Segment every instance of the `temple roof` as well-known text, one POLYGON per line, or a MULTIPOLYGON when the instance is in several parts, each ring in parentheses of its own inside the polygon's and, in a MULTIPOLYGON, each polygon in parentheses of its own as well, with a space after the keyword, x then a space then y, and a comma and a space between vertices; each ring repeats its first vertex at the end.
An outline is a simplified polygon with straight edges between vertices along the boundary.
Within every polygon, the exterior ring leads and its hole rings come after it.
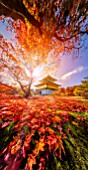
POLYGON ((59 88, 57 87, 61 85, 57 84, 54 82, 52 82, 57 80, 52 77, 48 75, 48 76, 41 80, 40 81, 41 83, 37 85, 34 86, 37 87, 39 89, 50 89, 57 90, 59 88))
POLYGON ((46 77, 39 81, 43 82, 48 81, 52 82, 57 81, 57 80, 49 75, 46 76, 46 77))

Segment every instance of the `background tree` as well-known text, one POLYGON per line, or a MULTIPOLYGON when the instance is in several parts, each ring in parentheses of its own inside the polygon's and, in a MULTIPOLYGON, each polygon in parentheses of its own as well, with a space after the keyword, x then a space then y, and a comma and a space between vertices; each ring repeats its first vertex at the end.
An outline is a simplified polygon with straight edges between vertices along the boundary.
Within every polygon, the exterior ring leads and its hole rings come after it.
POLYGON ((77 96, 82 96, 83 92, 83 89, 81 85, 79 85, 75 87, 74 91, 74 95, 77 96))
POLYGON ((74 91, 75 87, 74 86, 72 87, 67 87, 65 90, 65 95, 68 96, 74 96, 74 91))
POLYGON ((85 80, 83 80, 81 85, 83 89, 82 93, 83 97, 88 99, 88 76, 83 79, 85 80))
POLYGON ((9 86, 5 84, 0 83, 0 94, 11 94, 12 95, 17 93, 17 89, 12 87, 13 86, 9 86))
POLYGON ((88 76, 86 77, 85 77, 83 81, 82 80, 81 85, 77 86, 74 91, 74 93, 77 97, 77 95, 80 96, 84 97, 84 98, 88 99, 88 76))
POLYGON ((65 89, 66 88, 62 87, 60 89, 60 94, 61 96, 65 96, 65 89))

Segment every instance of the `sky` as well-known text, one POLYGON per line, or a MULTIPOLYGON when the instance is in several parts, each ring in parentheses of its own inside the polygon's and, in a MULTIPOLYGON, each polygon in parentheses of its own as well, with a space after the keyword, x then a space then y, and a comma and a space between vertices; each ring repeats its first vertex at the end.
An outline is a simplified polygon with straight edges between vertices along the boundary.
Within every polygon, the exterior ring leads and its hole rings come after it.
MULTIPOLYGON (((84 77, 88 76, 88 49, 84 48, 79 51, 79 56, 76 58, 74 58, 70 55, 72 54, 66 54, 68 55, 61 56, 61 60, 60 64, 57 69, 57 72, 52 76, 55 76, 57 79, 58 84, 61 84, 62 87, 66 87, 70 86, 79 85, 84 78, 84 77)), ((12 41, 9 39, 14 38, 13 35, 14 37, 13 33, 10 32, 5 30, 5 25, 2 24, 2 22, 0 22, 0 35, 1 33, 4 37, 5 38, 9 41, 12 41)), ((37 67, 35 71, 34 70, 34 75, 37 77, 41 77, 40 74, 41 73, 43 68, 37 67)), ((86 46, 88 46, 88 40, 86 40, 86 46)))
POLYGON ((62 86, 65 87, 76 85, 79 85, 84 78, 84 77, 88 76, 88 50, 87 48, 84 52, 81 48, 78 58, 74 58, 70 55, 63 56, 61 62, 61 63, 58 69, 58 83, 61 83, 62 86))

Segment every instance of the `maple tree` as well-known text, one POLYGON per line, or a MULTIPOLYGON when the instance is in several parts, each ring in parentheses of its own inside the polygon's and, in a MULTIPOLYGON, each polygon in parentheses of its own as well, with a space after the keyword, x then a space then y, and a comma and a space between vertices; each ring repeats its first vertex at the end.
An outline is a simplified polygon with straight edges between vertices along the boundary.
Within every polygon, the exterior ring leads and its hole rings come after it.
POLYGON ((0 74, 1 81, 3 81, 3 77, 7 80, 7 84, 10 84, 16 86, 17 83, 23 92, 25 97, 28 97, 31 93, 31 86, 35 78, 32 74, 35 67, 39 64, 35 58, 34 60, 31 56, 30 58, 25 54, 24 49, 23 51, 19 45, 19 48, 15 46, 15 49, 14 46, 10 43, 9 43, 4 39, 2 35, 0 37, 1 44, 0 45, 0 50, 1 54, 0 59, 0 70, 1 76, 0 74))
POLYGON ((4 0, 0 0, 0 6, 1 6, 0 10, 0 14, 8 17, 9 16, 16 20, 18 19, 22 20, 26 24, 24 29, 24 25, 22 22, 19 24, 15 25, 15 28, 18 29, 17 36, 21 43, 25 46, 25 37, 26 36, 26 45, 30 47, 28 48, 36 51, 36 47, 37 48, 37 52, 35 53, 40 53, 42 52, 43 57, 47 54, 53 49, 57 56, 58 53, 68 49, 69 47, 69 50, 76 49, 76 50, 80 48, 83 44, 81 40, 83 40, 83 38, 82 38, 84 34, 88 35, 88 26, 87 21, 88 12, 87 14, 88 9, 88 5, 87 0, 75 0, 74 2, 69 0, 61 1, 63 0, 54 0, 50 1, 40 0, 42 1, 36 0, 32 1, 26 0, 16 0, 18 1, 10 0, 6 1, 4 0), (25 28, 28 29, 25 36, 25 28), (28 40, 27 38, 28 35, 28 40))

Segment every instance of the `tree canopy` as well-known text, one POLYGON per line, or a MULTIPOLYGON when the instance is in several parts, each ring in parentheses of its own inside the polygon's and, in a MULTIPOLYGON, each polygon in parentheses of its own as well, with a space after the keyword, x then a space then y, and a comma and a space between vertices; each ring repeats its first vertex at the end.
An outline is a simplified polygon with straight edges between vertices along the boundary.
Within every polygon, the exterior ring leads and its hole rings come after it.
POLYGON ((87 0, 73 0, 75 1, 69 0, 27 0, 0 0, 0 20, 5 26, 7 31, 11 31, 15 35, 15 39, 12 43, 7 41, 5 37, 0 33, 0 61, 1 59, 0 67, 1 73, 3 69, 6 72, 6 68, 10 71, 9 75, 13 77, 15 76, 15 80, 19 81, 17 76, 24 78, 25 76, 25 71, 22 71, 23 68, 22 65, 25 65, 28 70, 28 63, 31 63, 32 67, 33 68, 40 64, 45 63, 48 67, 47 68, 55 66, 59 63, 60 59, 58 54, 63 52, 70 51, 75 52, 83 46, 84 40, 88 35, 88 4, 87 0))
POLYGON ((20 46, 18 47, 15 46, 15 49, 14 46, 10 43, 9 43, 3 39, 3 36, 0 37, 1 40, 0 51, 2 55, 0 57, 0 80, 2 83, 4 78, 6 83, 7 81, 8 83, 6 84, 8 84, 19 87, 27 98, 28 95, 30 95, 30 89, 33 82, 35 78, 34 71, 38 66, 40 66, 41 61, 37 60, 38 59, 31 57, 33 56, 28 57, 30 56, 25 55, 25 52, 20 46))
MULTIPOLYGON (((56 49, 54 50, 57 51, 59 43, 59 46, 62 46, 62 50, 67 49, 69 44, 69 49, 73 49, 74 48, 76 49, 81 47, 82 45, 81 40, 83 35, 86 34, 88 35, 88 18, 87 20, 88 14, 88 4, 87 0, 73 0, 75 1, 69 0, 42 0, 15 0, 10 0, 4 1, 6 0, 0 0, 0 15, 3 15, 7 17, 11 17, 15 20, 19 19, 23 21, 25 24, 25 22, 30 24, 27 25, 29 32, 30 36, 36 37, 35 39, 39 38, 39 42, 38 40, 34 41, 40 45, 40 43, 44 45, 44 40, 48 50, 49 47, 51 51, 52 47, 53 45, 56 49), (58 43, 56 43, 57 41, 58 39, 58 43), (38 35, 40 34, 41 36, 38 35)), ((21 27, 22 23, 20 23, 18 27, 18 25, 14 28, 19 28, 20 31, 22 31, 21 27)), ((61 51, 60 47, 59 50, 61 51)))

